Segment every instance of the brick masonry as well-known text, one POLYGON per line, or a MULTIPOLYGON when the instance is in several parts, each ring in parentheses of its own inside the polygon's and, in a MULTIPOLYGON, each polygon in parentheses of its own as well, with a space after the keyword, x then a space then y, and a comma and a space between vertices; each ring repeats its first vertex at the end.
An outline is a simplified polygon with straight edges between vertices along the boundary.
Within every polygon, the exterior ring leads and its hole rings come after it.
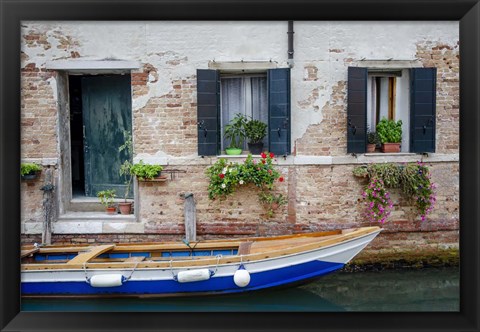
MULTIPOLYGON (((354 164, 322 165, 297 165, 289 164, 278 167, 287 181, 278 184, 277 191, 288 197, 288 204, 269 219, 264 208, 258 201, 255 188, 245 187, 224 201, 210 201, 207 196, 207 182, 205 162, 194 160, 175 167, 186 171, 174 180, 163 183, 140 182, 137 198, 139 222, 144 224, 145 234, 53 234, 53 241, 59 243, 145 242, 183 238, 183 193, 194 192, 197 210, 197 230, 199 239, 273 235, 368 225, 361 218, 363 208, 360 194, 364 183, 352 175, 354 164)), ((141 67, 131 73, 132 83, 134 146, 136 155, 171 157, 197 156, 196 88, 195 65, 189 66, 189 57, 179 52, 162 51, 140 58, 141 67), (172 69, 179 69, 182 75, 171 75, 172 69)), ((23 34, 22 65, 21 127, 22 159, 58 158, 56 72, 45 70, 45 59, 81 59, 86 52, 82 47, 87 41, 56 30, 44 32, 26 28, 23 34)), ((319 121, 312 121, 294 142, 294 154, 301 156, 346 156, 346 78, 328 82, 325 63, 345 72, 347 67, 355 64, 356 56, 349 47, 330 47, 326 58, 301 62, 292 70, 293 77, 300 77, 291 85, 306 91, 305 95, 293 96, 292 110, 302 116, 313 110, 319 121), (328 92, 326 103, 318 102, 328 92)), ((437 186, 437 206, 423 223, 415 215, 411 206, 399 193, 393 192, 395 208, 378 239, 368 248, 369 252, 458 248, 459 236, 459 163, 454 161, 430 163, 433 179, 437 186)), ((455 44, 422 41, 415 45, 415 55, 425 67, 437 66, 437 153, 457 155, 459 148, 459 45, 455 44)), ((44 177, 34 182, 22 182, 22 222, 41 223, 43 219, 41 188, 44 177)), ((28 243, 41 241, 38 234, 22 234, 22 241, 28 243)))

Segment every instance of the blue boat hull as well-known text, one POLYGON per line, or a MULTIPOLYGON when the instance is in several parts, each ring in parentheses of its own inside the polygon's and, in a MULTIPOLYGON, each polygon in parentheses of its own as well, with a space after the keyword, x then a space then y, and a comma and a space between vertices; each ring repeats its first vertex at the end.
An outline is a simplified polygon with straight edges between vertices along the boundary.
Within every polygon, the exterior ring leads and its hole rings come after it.
POLYGON ((247 287, 240 288, 235 284, 232 276, 214 276, 208 280, 185 283, 180 283, 174 280, 164 280, 138 281, 132 280, 125 282, 120 286, 112 287, 93 287, 85 281, 67 282, 21 282, 22 296, 150 296, 197 295, 210 293, 217 294, 237 293, 287 285, 296 284, 319 277, 344 267, 344 263, 334 263, 315 260, 313 261, 261 272, 251 273, 251 280, 247 287))

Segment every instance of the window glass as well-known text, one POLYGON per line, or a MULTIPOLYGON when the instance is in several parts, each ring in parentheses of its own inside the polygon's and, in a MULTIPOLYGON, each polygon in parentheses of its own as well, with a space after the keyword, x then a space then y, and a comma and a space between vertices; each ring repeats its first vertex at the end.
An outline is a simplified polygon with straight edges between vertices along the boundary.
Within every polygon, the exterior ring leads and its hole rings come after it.
MULTIPOLYGON (((268 124, 268 110, 267 87, 267 80, 265 76, 239 76, 235 77, 221 77, 221 136, 222 150, 228 147, 230 142, 224 138, 224 128, 234 116, 238 113, 245 115, 248 119, 252 118, 268 124)), ((263 141, 266 146, 268 146, 268 135, 263 141)), ((247 143, 245 140, 243 149, 247 151, 247 143)))

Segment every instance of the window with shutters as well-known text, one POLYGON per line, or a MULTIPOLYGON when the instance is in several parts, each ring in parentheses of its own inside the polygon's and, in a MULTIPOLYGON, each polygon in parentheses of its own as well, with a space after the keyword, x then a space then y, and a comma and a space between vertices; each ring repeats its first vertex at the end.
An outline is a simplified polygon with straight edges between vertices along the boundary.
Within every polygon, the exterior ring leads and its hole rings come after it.
MULTIPOLYGON (((224 128, 237 113, 259 120, 267 124, 267 134, 263 141, 265 149, 278 155, 290 155, 290 68, 280 68, 278 69, 270 69, 260 73, 242 75, 223 73, 218 70, 208 69, 197 69, 197 109, 198 131, 198 152, 199 156, 219 155, 224 154, 225 148, 229 146, 229 142, 224 137, 224 128)), ((248 151, 246 141, 243 148, 248 151)))
POLYGON ((373 69, 357 67, 349 67, 348 74, 347 136, 347 153, 366 153, 367 129, 375 131, 376 126, 382 118, 398 121, 402 119, 402 140, 401 151, 415 153, 435 152, 435 117, 436 95, 436 68, 384 69, 373 69))

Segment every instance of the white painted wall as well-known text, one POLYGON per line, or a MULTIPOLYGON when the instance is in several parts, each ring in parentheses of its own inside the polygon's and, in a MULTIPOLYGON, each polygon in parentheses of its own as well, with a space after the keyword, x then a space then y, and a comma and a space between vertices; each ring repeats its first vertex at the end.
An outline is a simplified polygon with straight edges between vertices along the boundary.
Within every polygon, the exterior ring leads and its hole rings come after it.
MULTIPOLYGON (((71 51, 78 51, 82 60, 119 59, 149 63, 158 68, 159 80, 150 83, 148 94, 133 99, 133 109, 144 107, 149 98, 164 95, 171 89, 171 79, 195 75, 197 68, 208 68, 208 61, 273 61, 280 67, 287 67, 287 22, 245 22, 241 21, 227 22, 181 22, 175 21, 153 22, 22 22, 22 36, 33 30, 44 34, 52 47, 46 48, 40 44, 29 47, 22 45, 23 59, 22 66, 33 62, 38 67, 44 67, 47 61, 69 59, 71 51), (67 39, 75 44, 65 49, 60 46, 67 39), (174 59, 180 61, 176 66, 168 61, 174 59)), ((455 45, 459 39, 459 22, 331 22, 299 21, 294 24, 295 65, 292 70, 292 143, 304 135, 309 125, 321 123, 323 116, 323 108, 329 100, 334 84, 347 79, 347 67, 361 60, 415 60, 417 45, 429 41, 455 45), (305 65, 315 65, 318 69, 318 79, 314 81, 305 81, 305 65), (301 102, 311 99, 313 89, 319 89, 318 97, 306 106, 300 107, 301 102)), ((56 86, 53 79, 52 87, 56 86)))

